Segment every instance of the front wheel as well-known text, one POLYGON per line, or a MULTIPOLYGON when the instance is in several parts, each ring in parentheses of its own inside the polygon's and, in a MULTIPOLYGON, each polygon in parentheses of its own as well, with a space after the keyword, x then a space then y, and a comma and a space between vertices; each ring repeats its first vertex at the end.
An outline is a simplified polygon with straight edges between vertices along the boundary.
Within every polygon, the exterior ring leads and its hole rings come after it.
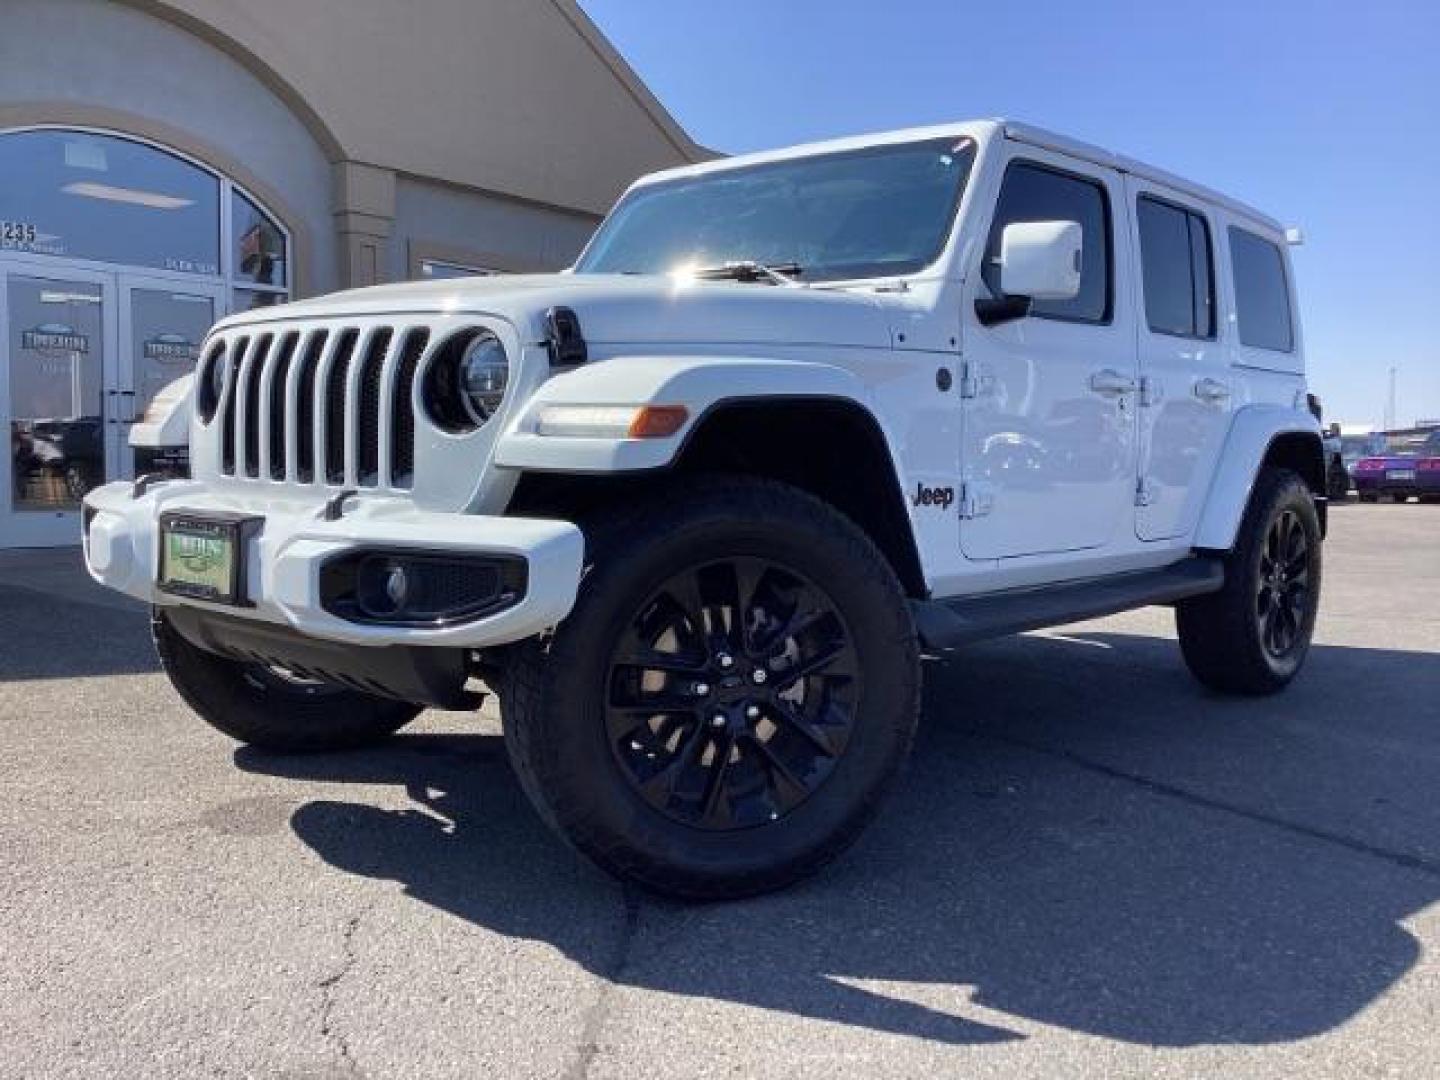
POLYGON ((802 491, 771 482, 712 476, 586 525, 587 569, 574 610, 548 640, 523 643, 506 657, 501 701, 507 748, 521 784, 546 820, 603 869, 657 891, 688 898, 731 898, 779 888, 817 870, 854 842, 907 753, 918 717, 920 683, 917 637, 902 590, 886 559, 850 520, 802 491))
POLYGON ((1225 584, 1221 591, 1179 602, 1176 607, 1179 640, 1187 666, 1202 683, 1220 691, 1252 695, 1272 693, 1282 689, 1296 675, 1308 652, 1316 618, 1321 584, 1321 534, 1312 492, 1293 471, 1266 467, 1258 478, 1233 551, 1226 560, 1225 584))
POLYGON ((390 735, 418 715, 422 707, 358 692, 332 683, 304 678, 278 667, 232 660, 201 649, 186 640, 158 609, 152 612, 152 636, 165 672, 186 703, 212 727, 245 744, 276 752, 310 752, 338 750, 368 745, 390 735))

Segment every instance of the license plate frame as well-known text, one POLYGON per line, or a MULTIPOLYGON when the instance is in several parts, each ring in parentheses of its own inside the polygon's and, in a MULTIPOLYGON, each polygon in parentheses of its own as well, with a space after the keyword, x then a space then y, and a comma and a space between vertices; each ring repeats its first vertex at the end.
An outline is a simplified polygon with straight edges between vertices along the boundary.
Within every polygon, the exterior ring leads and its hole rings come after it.
POLYGON ((156 586, 159 591, 184 598, 235 607, 253 607, 254 603, 247 595, 247 568, 250 540, 263 523, 263 518, 230 512, 173 510, 161 513, 159 521, 156 586))
POLYGON ((1386 479, 1392 481, 1403 481, 1407 482, 1416 480, 1416 471, 1412 469, 1394 469, 1386 471, 1386 479))

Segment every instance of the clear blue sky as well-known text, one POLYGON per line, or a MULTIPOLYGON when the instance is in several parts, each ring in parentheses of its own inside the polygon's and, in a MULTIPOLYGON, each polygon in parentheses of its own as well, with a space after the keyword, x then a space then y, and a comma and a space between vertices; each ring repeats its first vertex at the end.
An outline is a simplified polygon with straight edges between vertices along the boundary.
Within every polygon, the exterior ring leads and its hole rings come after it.
POLYGON ((1325 400, 1328 419, 1377 424, 1383 419, 1388 366, 1398 366, 1398 420, 1440 416, 1440 0, 1113 2, 1094 0, 966 3, 961 0, 582 0, 583 6, 693 138, 720 151, 739 152, 834 136, 964 118, 1005 115, 1061 130, 1218 188, 1304 229, 1307 243, 1294 252, 1312 386, 1325 400))

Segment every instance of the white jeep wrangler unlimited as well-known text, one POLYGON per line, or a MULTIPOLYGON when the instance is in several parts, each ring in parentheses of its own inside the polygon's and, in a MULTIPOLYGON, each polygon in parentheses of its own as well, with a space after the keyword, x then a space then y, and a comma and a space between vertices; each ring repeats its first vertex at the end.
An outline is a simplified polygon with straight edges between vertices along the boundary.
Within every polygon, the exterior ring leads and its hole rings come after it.
POLYGON ((190 433, 193 479, 109 484, 85 498, 85 559, 96 580, 153 604, 154 641, 179 694, 217 729, 261 748, 312 751, 367 743, 396 731, 424 707, 473 708, 477 677, 497 692, 514 769, 543 817, 601 867, 657 890, 690 897, 738 896, 781 886, 821 867, 856 838, 906 755, 920 710, 921 652, 1153 603, 1174 605, 1184 660, 1205 685, 1242 694, 1278 691, 1307 653, 1319 596, 1326 482, 1319 426, 1309 411, 1285 232, 1242 204, 1120 156, 1022 125, 985 120, 717 161, 645 177, 625 194, 569 273, 374 287, 233 317, 216 325, 198 361, 190 433))

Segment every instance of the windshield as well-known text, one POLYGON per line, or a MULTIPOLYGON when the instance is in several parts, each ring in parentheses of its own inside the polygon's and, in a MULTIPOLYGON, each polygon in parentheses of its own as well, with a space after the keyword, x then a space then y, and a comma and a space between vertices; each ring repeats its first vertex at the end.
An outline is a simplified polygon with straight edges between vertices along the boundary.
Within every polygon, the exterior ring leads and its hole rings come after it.
POLYGON ((575 268, 579 273, 666 273, 687 268, 711 268, 737 262, 782 266, 804 283, 908 274, 925 268, 940 255, 974 158, 974 140, 952 137, 769 163, 647 185, 633 190, 606 219, 575 268))
POLYGON ((1385 437, 1383 453, 1390 456, 1413 457, 1440 451, 1440 433, 1419 432, 1392 435, 1385 437))

